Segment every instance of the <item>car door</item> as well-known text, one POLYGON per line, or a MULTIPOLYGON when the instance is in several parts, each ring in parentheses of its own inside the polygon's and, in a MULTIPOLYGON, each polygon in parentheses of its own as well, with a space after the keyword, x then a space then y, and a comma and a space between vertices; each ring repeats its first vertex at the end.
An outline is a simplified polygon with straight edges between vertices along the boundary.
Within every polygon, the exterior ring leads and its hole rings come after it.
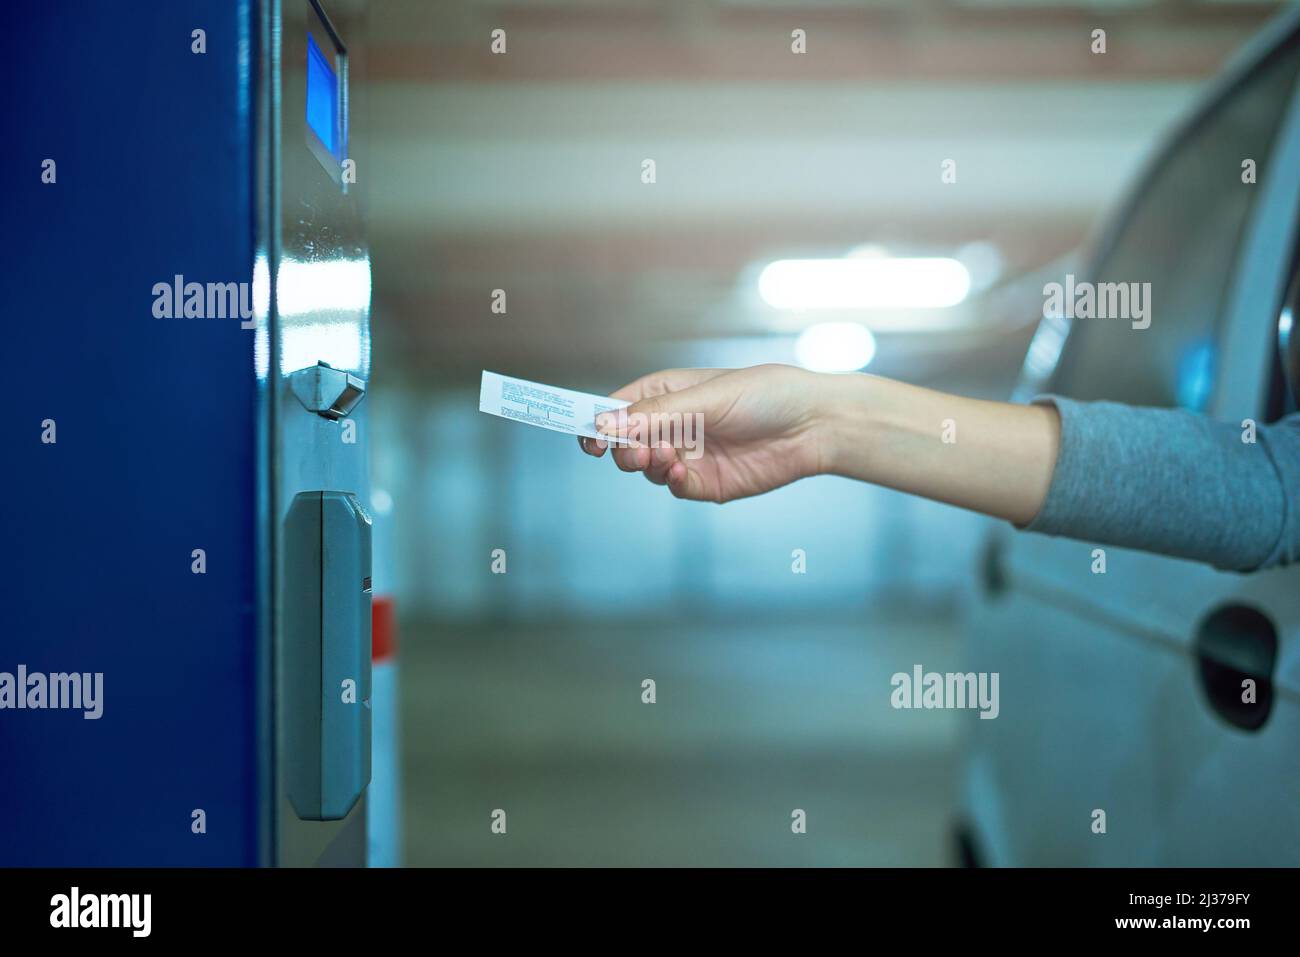
MULTIPOLYGON (((1300 857, 1300 566, 1241 576, 1194 563, 1083 542, 997 529, 990 538, 979 593, 970 621, 969 669, 1000 673, 1001 711, 997 720, 972 722, 962 804, 978 853, 987 863, 1025 865, 1296 865, 1300 857), (1241 701, 1252 686, 1256 701, 1241 701)), ((1120 212, 1094 244, 1086 279, 1095 282, 1151 282, 1152 323, 1145 330, 1115 319, 1045 320, 1026 364, 1027 390, 1201 411, 1235 422, 1279 415, 1276 346, 1277 317, 1293 266, 1300 183, 1300 102, 1295 95, 1300 49, 1300 20, 1293 10, 1232 66, 1195 114, 1161 150, 1120 212)))

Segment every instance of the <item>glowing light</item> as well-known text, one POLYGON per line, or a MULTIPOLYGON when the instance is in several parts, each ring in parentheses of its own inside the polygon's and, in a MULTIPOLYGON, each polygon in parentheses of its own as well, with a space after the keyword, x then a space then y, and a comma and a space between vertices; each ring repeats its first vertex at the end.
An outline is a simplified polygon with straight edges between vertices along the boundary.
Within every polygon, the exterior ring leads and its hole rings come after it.
POLYGON ((280 370, 285 374, 315 365, 321 359, 334 368, 348 370, 365 370, 368 364, 359 326, 354 323, 304 323, 282 324, 280 370))
POLYGON ((276 304, 280 319, 280 369, 284 374, 314 365, 321 359, 336 368, 355 372, 363 377, 368 374, 369 342, 364 336, 364 322, 371 299, 371 271, 368 259, 307 261, 287 260, 280 263, 276 276, 276 304))
POLYGON ((371 271, 368 259, 351 260, 325 260, 314 262, 287 260, 280 264, 277 273, 277 307, 281 316, 290 317, 305 316, 319 319, 321 313, 345 312, 363 312, 369 308, 371 293, 371 271))
POLYGON ((761 271, 758 282, 760 295, 769 306, 784 309, 938 308, 956 305, 965 299, 971 288, 970 274, 962 262, 949 258, 858 257, 838 259, 776 260, 761 271))
POLYGON ((820 372, 845 372, 858 370, 868 366, 876 354, 876 341, 869 329, 857 323, 847 322, 829 322, 816 324, 804 330, 795 343, 796 360, 807 369, 820 372))

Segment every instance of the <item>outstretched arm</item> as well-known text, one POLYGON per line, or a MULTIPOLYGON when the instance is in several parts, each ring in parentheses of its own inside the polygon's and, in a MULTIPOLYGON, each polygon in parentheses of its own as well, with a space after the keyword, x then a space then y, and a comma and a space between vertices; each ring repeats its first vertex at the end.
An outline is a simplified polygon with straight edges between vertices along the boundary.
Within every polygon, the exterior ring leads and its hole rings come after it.
POLYGON ((1179 409, 1139 408, 1108 402, 1084 403, 1058 396, 1039 400, 1057 408, 1062 426, 1061 446, 1049 495, 1027 529, 1201 561, 1225 570, 1251 571, 1300 561, 1300 414, 1255 429, 1253 435, 1237 425, 1179 409))
MULTIPOLYGON (((1033 530, 1204 561, 1225 568, 1248 570, 1300 559, 1300 524, 1293 499, 1300 488, 1300 418, 1258 429, 1256 444, 1243 443, 1238 428, 1186 412, 1049 398, 1029 406, 963 398, 868 375, 822 375, 787 366, 762 366, 737 370, 671 370, 646 376, 613 394, 634 403, 601 428, 635 443, 612 453, 620 469, 641 472, 679 497, 721 502, 761 493, 810 475, 836 473, 981 512, 1033 530), (686 415, 702 424, 701 447, 687 451, 677 434, 656 424, 681 422, 686 415)), ((583 440, 584 450, 603 455, 605 442, 583 440)))

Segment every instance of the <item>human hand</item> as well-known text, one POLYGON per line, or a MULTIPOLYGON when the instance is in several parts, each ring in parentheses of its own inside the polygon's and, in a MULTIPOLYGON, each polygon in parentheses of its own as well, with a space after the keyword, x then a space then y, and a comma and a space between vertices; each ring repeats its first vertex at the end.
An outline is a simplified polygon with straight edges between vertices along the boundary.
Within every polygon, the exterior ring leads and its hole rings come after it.
MULTIPOLYGON (((602 433, 626 438, 631 444, 615 446, 612 455, 620 470, 642 472, 651 483, 666 485, 677 498, 724 502, 765 492, 823 471, 824 449, 818 427, 817 401, 821 377, 794 366, 764 365, 735 370, 701 369, 665 370, 642 377, 611 394, 632 403, 628 408, 599 417, 597 427, 602 433)), ((597 439, 579 438, 580 445, 589 454, 600 458, 609 443, 597 439)))

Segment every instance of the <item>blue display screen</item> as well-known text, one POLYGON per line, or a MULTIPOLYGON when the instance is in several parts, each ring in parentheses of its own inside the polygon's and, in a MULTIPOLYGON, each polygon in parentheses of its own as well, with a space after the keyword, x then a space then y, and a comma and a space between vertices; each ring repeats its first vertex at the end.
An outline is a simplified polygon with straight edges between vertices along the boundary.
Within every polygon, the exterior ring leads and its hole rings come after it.
POLYGON ((306 116, 306 120, 321 142, 335 158, 342 160, 342 145, 339 127, 339 97, 338 80, 330 61, 321 50, 310 33, 308 32, 306 116))

